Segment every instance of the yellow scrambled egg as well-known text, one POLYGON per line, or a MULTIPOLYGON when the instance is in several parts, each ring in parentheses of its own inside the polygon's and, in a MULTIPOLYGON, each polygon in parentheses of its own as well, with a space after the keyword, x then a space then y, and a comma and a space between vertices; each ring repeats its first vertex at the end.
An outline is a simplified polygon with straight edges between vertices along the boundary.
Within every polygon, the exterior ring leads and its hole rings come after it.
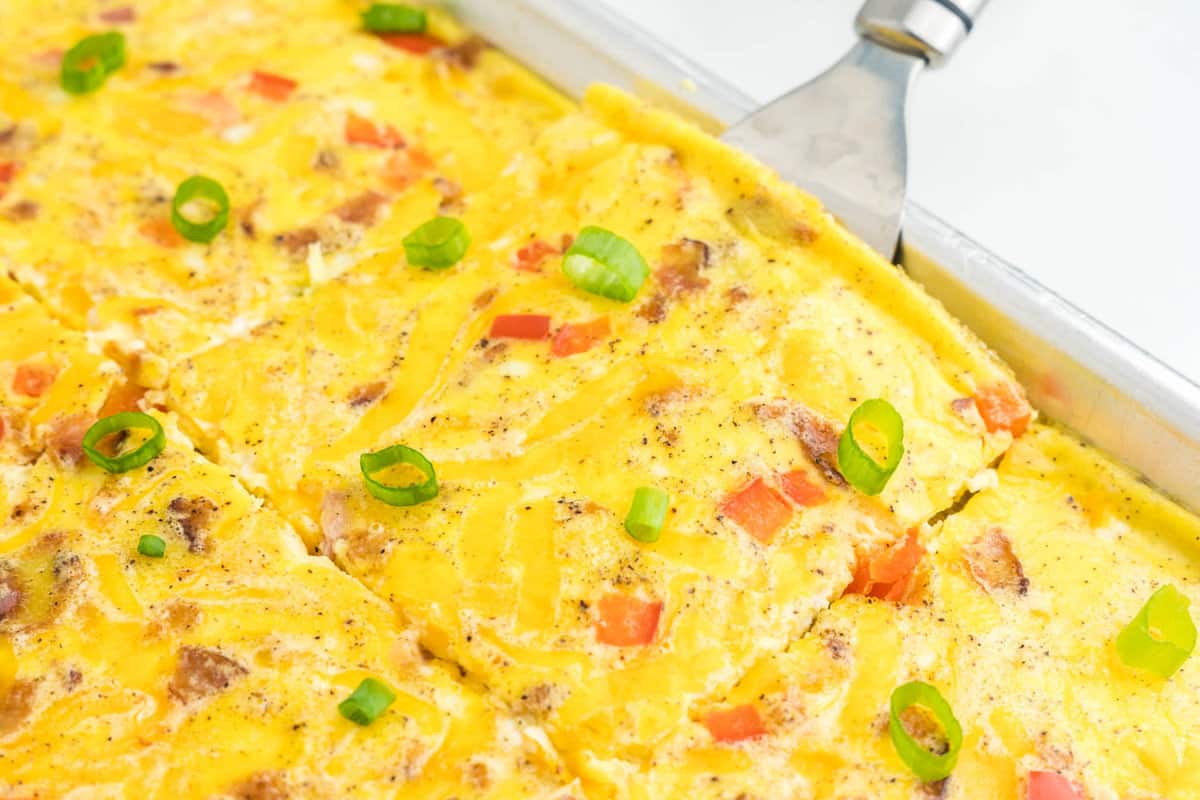
MULTIPOLYGON (((246 798, 392 796, 402 787, 404 797, 577 797, 544 735, 520 725, 479 690, 463 684, 456 667, 431 659, 390 609, 324 558, 309 556, 291 528, 222 469, 196 455, 169 415, 155 414, 168 429, 168 449, 143 469, 112 476, 86 461, 66 461, 52 449, 32 462, 8 456, 0 470, 0 793, 20 798, 77 796, 146 798, 219 797, 246 798), (397 699, 371 727, 360 727, 339 715, 338 706, 366 676, 383 680, 397 699), (163 558, 141 556, 136 548, 142 535, 157 536, 167 543, 163 558)), ((79 335, 60 328, 25 300, 0 307, 0 327, 18 336, 0 343, 0 365, 50 340, 62 370, 55 384, 84 369, 115 373, 116 366, 88 354, 79 335)))
MULTIPOLYGON (((53 12, 20 0, 0 7, 0 591, 0 791, 20 797, 377 797, 1018 798, 1059 800, 1036 780, 1079 797, 1194 797, 1200 790, 1200 666, 1190 660, 1169 680, 1147 678, 1119 661, 1112 640, 1156 587, 1169 582, 1196 600, 1199 522, 1068 436, 1036 422, 1006 366, 914 283, 843 230, 808 196, 680 119, 600 86, 578 108, 438 13, 424 34, 377 36, 364 32, 354 0, 61 1, 53 12), (909 679, 937 685, 964 728, 964 745, 949 779, 922 783, 897 754, 888 731, 888 697, 909 679), (904 455, 885 489, 870 497, 846 481, 836 450, 850 414, 869 398, 885 398, 904 420, 904 455), (643 254, 652 272, 628 304, 584 292, 562 273, 563 252, 587 225, 617 233, 643 254), (168 449, 143 467, 108 476, 83 453, 80 439, 94 420, 129 409, 153 413, 167 428, 168 449), (367 491, 359 456, 399 443, 422 452, 437 473, 438 495, 414 506, 392 507, 367 491), (57 87, 62 50, 89 32, 123 30, 128 60, 95 92, 75 97, 57 87), (192 173, 217 179, 230 195, 229 222, 209 245, 185 242, 169 218, 174 187, 192 173), (409 264, 402 238, 438 214, 462 221, 472 241, 460 262, 436 272, 409 264), (367 676, 391 685, 397 701, 365 729, 338 715, 337 705, 367 676), (669 507, 657 542, 635 540, 622 525, 639 486, 667 492, 669 507), (136 552, 142 534, 166 541, 161 560, 136 552)), ((943 733, 916 714, 903 723, 932 748, 943 733)))

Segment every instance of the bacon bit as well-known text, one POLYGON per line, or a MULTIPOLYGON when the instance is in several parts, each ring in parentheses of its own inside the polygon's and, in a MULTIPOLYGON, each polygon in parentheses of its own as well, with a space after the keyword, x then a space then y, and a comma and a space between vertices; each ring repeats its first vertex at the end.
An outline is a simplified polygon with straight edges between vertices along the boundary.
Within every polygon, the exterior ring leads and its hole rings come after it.
POLYGON ((779 475, 779 483, 785 495, 796 504, 803 507, 810 507, 822 504, 827 500, 827 495, 821 486, 811 481, 806 472, 802 470, 794 470, 779 475))
POLYGON ((125 6, 107 10, 100 13, 100 19, 107 23, 114 24, 131 23, 137 20, 136 10, 133 7, 125 6))
POLYGON ((797 221, 793 226, 793 235, 797 242, 807 245, 813 243, 817 237, 817 230, 805 221, 797 221))
POLYGON ((517 270, 529 272, 541 272, 541 262, 550 256, 559 254, 559 250, 552 245, 542 240, 535 240, 520 248, 516 253, 513 265, 517 270))
POLYGON ((0 183, 7 183, 12 181, 16 174, 17 170, 17 166, 15 162, 0 162, 0 183))
POLYGON ((387 196, 373 190, 369 190, 345 202, 334 211, 335 215, 344 222, 361 225, 369 225, 374 223, 380 210, 390 200, 387 196))
POLYGON ((639 307, 635 313, 641 318, 652 324, 656 324, 661 322, 666 318, 668 307, 668 299, 665 294, 658 292, 653 295, 646 303, 639 307))
POLYGON ((397 149, 405 146, 405 141, 399 132, 389 125, 378 126, 373 122, 350 111, 346 119, 344 133, 346 141, 351 144, 360 144, 383 149, 397 149))
POLYGON ((725 710, 709 712, 705 717, 703 723, 717 742, 730 743, 765 735, 767 731, 763 720, 756 706, 752 704, 745 704, 725 710))
POLYGON ((186 242, 174 227, 170 220, 164 217, 156 217, 145 221, 137 228, 140 234, 161 247, 172 249, 182 246, 186 242))
POLYGON ((617 646, 632 646, 652 643, 656 633, 663 606, 662 601, 645 601, 629 595, 618 593, 604 595, 598 602, 599 615, 595 628, 597 640, 602 643, 617 646))
POLYGON ((919 541, 917 528, 912 528, 898 545, 889 550, 885 550, 868 559, 862 557, 858 558, 854 577, 843 594, 856 594, 899 602, 906 602, 912 599, 912 591, 916 569, 925 551, 919 541))
POLYGON ((436 165, 433 159, 426 151, 419 147, 407 147, 391 157, 385 166, 383 177, 384 181, 390 187, 398 191, 403 191, 411 185, 423 174, 433 169, 436 165))
POLYGON ((769 544, 776 532, 790 522, 793 512, 791 506, 760 477, 726 498, 719 505, 719 513, 731 519, 755 539, 764 544, 769 544))
POLYGON ((301 258, 306 256, 310 245, 320 240, 320 233, 314 228, 309 226, 302 228, 276 235, 275 242, 279 245, 293 258, 301 258))
POLYGON ((584 352, 590 349, 608 337, 612 331, 608 317, 602 317, 589 322, 574 324, 564 324, 555 334, 551 347, 552 355, 559 357, 564 357, 584 352))
POLYGON ((196 553, 205 550, 205 535, 212 517, 219 509, 216 503, 207 497, 199 496, 188 498, 177 496, 168 505, 169 514, 179 527, 180 531, 189 544, 189 552, 196 553))
POLYGON ((563 233, 560 238, 560 250, 565 253, 573 244, 575 238, 573 234, 569 233, 563 233))
POLYGON ((17 575, 5 569, 0 575, 0 622, 15 612, 21 604, 23 597, 23 593, 17 575))
POLYGON ((792 425, 793 431, 798 438, 802 447, 812 462, 818 467, 825 478, 836 486, 844 487, 846 483, 837 466, 837 450, 841 432, 829 421, 806 409, 798 408, 793 412, 792 425))
POLYGON ((58 369, 55 365, 25 362, 17 367, 12 382, 12 388, 14 392, 30 397, 41 397, 54 382, 58 374, 58 369))
POLYGON ((472 307, 476 310, 482 310, 491 304, 499 294, 499 288, 494 286, 479 293, 472 301, 472 307))
POLYGON ((1083 795, 1074 783, 1061 774, 1043 771, 1031 771, 1028 777, 1027 800, 1083 800, 1083 795))
POLYGON ((725 296, 730 305, 734 306, 739 304, 750 298, 750 292, 743 287, 739 286, 733 286, 726 290, 725 296))
POLYGON ((248 86, 249 90, 271 101, 280 102, 286 101, 298 86, 297 82, 289 78, 268 72, 254 71, 251 76, 248 86))
POLYGON ((1014 438, 1020 437, 1027 429, 1031 419, 1032 411, 1020 387, 1010 383, 999 383, 984 388, 978 391, 973 399, 989 433, 1004 430, 1010 431, 1014 438))
POLYGON ((699 273, 710 265, 710 247, 702 241, 685 238, 676 243, 664 246, 662 250, 661 265, 655 276, 666 294, 672 298, 704 289, 711 283, 699 273))
POLYGON ((545 315, 523 314, 515 315, 499 315, 493 319, 489 334, 489 338, 509 338, 529 340, 542 340, 549 336, 551 318, 545 315))
POLYGON ((436 177, 433 182, 434 188, 441 194, 442 198, 439 208, 441 212, 445 213, 461 209, 463 192, 460 185, 443 177, 436 177))
POLYGON ((110 391, 99 413, 99 417, 103 418, 116 413, 140 410, 139 402, 145 394, 145 388, 128 381, 123 381, 110 391))
POLYGON ((17 729, 32 712, 37 689, 37 685, 33 680, 15 680, 0 697, 0 735, 5 735, 17 729))
POLYGON ((444 42, 425 34, 411 34, 393 33, 391 34, 378 34, 378 38, 389 46, 412 54, 421 55, 427 54, 442 47, 444 42))
POLYGON ((260 771, 250 776, 233 787, 230 791, 235 800, 288 800, 291 796, 283 773, 276 771, 260 771))
POLYGON ((350 523, 350 514, 348 506, 348 496, 346 492, 330 490, 325 492, 321 500, 319 522, 322 533, 321 551, 327 556, 333 556, 335 543, 345 537, 349 531, 350 523))
POLYGON ((451 65, 464 69, 473 69, 477 64, 482 53, 491 46, 485 39, 476 35, 462 41, 439 50, 437 56, 451 65))
POLYGON ((975 410, 975 402, 973 397, 966 397, 964 398, 956 398, 951 401, 951 407, 955 414, 965 419, 969 414, 975 410))
POLYGON ((197 646, 185 646, 180 649, 179 661, 168 688, 170 695, 175 699, 185 704, 202 698, 229 687, 234 680, 248 673, 247 668, 216 650, 197 646))
POLYGON ((5 212, 5 216, 9 219, 16 222, 23 222, 30 221, 37 218, 40 208, 38 204, 31 201, 20 201, 9 207, 5 212))
POLYGON ((240 112, 235 104, 218 91, 212 91, 204 93, 181 95, 179 102, 185 110, 203 117, 214 129, 223 130, 238 124, 242 118, 240 112))
POLYGON ((965 548, 963 554, 972 576, 981 587, 990 593, 996 591, 1012 591, 1021 596, 1027 593, 1029 581, 1024 575, 1022 566, 1012 549, 1011 542, 1000 527, 992 526, 965 548))
POLYGON ((382 397, 388 387, 387 382, 381 380, 360 385, 352 389, 346 399, 352 407, 358 409, 372 404, 382 397))
POLYGON ((47 435, 47 446, 52 457, 61 468, 72 468, 81 463, 84 458, 82 443, 85 433, 97 419, 91 415, 81 412, 56 418, 51 425, 47 435))

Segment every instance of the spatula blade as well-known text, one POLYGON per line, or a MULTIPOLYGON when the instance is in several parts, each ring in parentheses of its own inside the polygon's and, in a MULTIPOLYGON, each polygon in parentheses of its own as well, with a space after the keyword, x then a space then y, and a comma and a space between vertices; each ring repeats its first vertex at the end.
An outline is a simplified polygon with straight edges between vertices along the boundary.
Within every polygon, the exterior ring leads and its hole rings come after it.
POLYGON ((924 61, 918 57, 897 52, 863 39, 834 66, 812 81, 780 98, 726 131, 721 139, 752 154, 780 173, 783 178, 815 194, 842 223, 890 261, 896 252, 902 220, 907 172, 906 107, 908 92, 924 61))

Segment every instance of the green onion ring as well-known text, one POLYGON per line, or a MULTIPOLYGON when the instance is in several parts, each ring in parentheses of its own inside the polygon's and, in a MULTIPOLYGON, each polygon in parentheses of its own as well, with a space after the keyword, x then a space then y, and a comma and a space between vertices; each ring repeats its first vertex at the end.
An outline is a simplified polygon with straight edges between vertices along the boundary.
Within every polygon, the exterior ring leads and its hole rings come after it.
POLYGON ((360 467, 369 493, 377 499, 387 504, 400 507, 413 505, 433 499, 438 493, 438 486, 434 469, 431 463, 417 450, 397 444, 375 452, 365 453, 360 456, 360 467), (371 475, 379 471, 400 463, 416 467, 426 478, 424 482, 401 486, 393 486, 379 482, 371 475))
POLYGON ((162 452, 166 444, 165 434, 161 425, 153 416, 140 412, 121 412, 99 420, 90 427, 83 437, 82 446, 86 455, 94 464, 111 473, 122 473, 143 466, 162 452), (135 449, 125 454, 110 457, 98 451, 95 446, 108 435, 132 429, 149 430, 153 435, 135 449))
POLYGON ((873 496, 881 492, 899 465, 905 451, 903 442, 904 432, 903 420, 893 406, 885 400, 876 398, 865 401, 852 414, 838 444, 838 468, 845 479, 865 494, 873 496), (855 433, 856 426, 863 423, 871 424, 881 432, 886 439, 887 451, 883 464, 878 463, 860 446, 855 433))
POLYGON ((109 75, 125 65, 125 36, 119 32, 109 32, 85 37, 68 50, 62 58, 60 69, 60 83, 63 89, 72 94, 80 95, 94 91, 104 84, 109 75))
POLYGON ((645 543, 653 543, 659 540, 669 505, 669 497, 667 493, 655 487, 641 487, 636 490, 631 507, 624 522, 625 529, 632 538, 645 543))
POLYGON ((639 252, 633 244, 612 232, 595 226, 589 226, 582 229, 564 255, 561 268, 573 285, 585 291, 618 301, 627 302, 632 301, 649 274, 649 267, 639 252))
POLYGON ((1126 665, 1147 670, 1163 678, 1170 678, 1193 652, 1197 639, 1197 630, 1189 612, 1190 599, 1174 586, 1167 584, 1153 593, 1134 618, 1118 635, 1116 645, 1120 657, 1126 665))
POLYGON ((427 20, 425 11, 408 5, 387 3, 375 3, 361 15, 364 28, 372 33, 422 33, 426 30, 427 20))
POLYGON ((393 690, 380 680, 370 677, 364 679, 349 697, 338 704, 338 711, 344 718, 363 726, 371 724, 394 702, 396 696, 393 690))
POLYGON ((918 777, 927 782, 938 781, 950 775, 955 766, 963 741, 963 732, 949 705, 936 688, 929 684, 919 681, 912 681, 896 688, 891 695, 890 706, 889 732, 897 754, 918 777), (940 725, 950 747, 945 754, 935 755, 924 748, 906 732, 899 716, 912 705, 919 705, 930 710, 940 725))
POLYGON ((150 534, 140 536, 137 548, 137 552, 144 556, 152 558, 161 558, 165 555, 166 544, 163 538, 150 534))
POLYGON ((195 175, 186 179, 178 186, 172 203, 171 220, 172 224, 182 237, 192 242, 206 244, 212 241, 226 226, 228 222, 230 207, 229 197, 219 182, 201 175, 195 175), (197 222, 190 220, 182 214, 182 208, 188 203, 197 198, 208 200, 218 208, 210 220, 197 222))
POLYGON ((459 220, 447 217, 437 217, 421 225, 404 237, 402 241, 409 264, 429 270, 438 270, 445 269, 459 262, 467 251, 471 242, 471 237, 465 225, 459 220))

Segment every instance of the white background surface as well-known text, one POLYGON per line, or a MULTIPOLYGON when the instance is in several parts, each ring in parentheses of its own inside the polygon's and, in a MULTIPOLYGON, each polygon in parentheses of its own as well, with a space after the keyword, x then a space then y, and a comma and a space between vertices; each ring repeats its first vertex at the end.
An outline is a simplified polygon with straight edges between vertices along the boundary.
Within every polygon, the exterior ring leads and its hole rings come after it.
MULTIPOLYGON (((1200 3, 1195 0, 993 0, 968 40, 943 70, 925 73, 916 89, 910 122, 910 196, 1194 380, 1200 383, 1200 198, 1200 44, 1200 3)), ((752 96, 765 102, 822 71, 853 42, 852 22, 859 0, 602 0, 752 96)))

